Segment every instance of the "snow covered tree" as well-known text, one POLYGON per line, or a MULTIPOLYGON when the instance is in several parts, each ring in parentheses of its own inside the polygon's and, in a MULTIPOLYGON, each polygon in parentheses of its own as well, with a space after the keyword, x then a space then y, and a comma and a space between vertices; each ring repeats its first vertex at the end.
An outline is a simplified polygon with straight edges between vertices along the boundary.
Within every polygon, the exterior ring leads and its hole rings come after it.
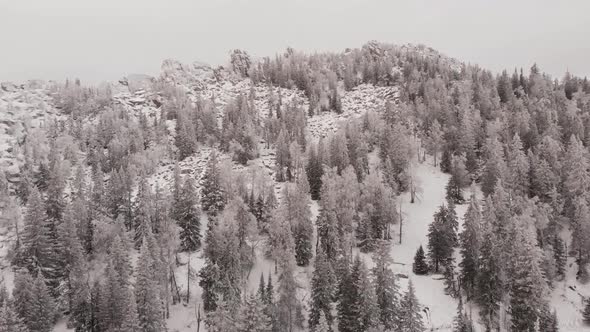
POLYGON ((10 302, 5 299, 1 305, 0 314, 0 332, 28 332, 30 331, 24 321, 15 311, 13 307, 13 303, 10 302))
POLYGON ((306 168, 306 172, 310 188, 310 192, 312 200, 320 200, 320 193, 322 186, 322 177, 324 173, 322 160, 318 153, 318 149, 316 145, 312 145, 309 150, 308 162, 306 168))
POLYGON ((51 234, 51 230, 49 226, 44 204, 42 200, 41 195, 34 186, 31 190, 24 219, 24 228, 21 235, 20 247, 17 248, 17 253, 14 259, 14 264, 26 268, 35 276, 40 272, 52 281, 54 281, 56 269, 55 250, 55 244, 51 234))
POLYGON ((391 261, 389 254, 389 246, 383 245, 375 252, 374 259, 375 265, 372 270, 375 286, 375 292, 379 315, 380 322, 386 330, 394 330, 398 327, 399 321, 399 288, 396 283, 396 279, 394 274, 390 267, 391 261))
POLYGON ((542 254, 541 249, 537 246, 536 233, 531 229, 534 224, 531 216, 524 215, 520 217, 518 225, 515 230, 514 255, 511 262, 514 265, 511 277, 510 290, 510 308, 512 328, 517 331, 533 331, 539 317, 538 308, 542 308, 547 292, 547 286, 545 278, 539 266, 542 254))
POLYGON ((313 228, 311 220, 311 213, 309 205, 309 199, 306 193, 301 190, 300 186, 291 184, 287 184, 283 191, 283 201, 277 212, 285 222, 287 222, 290 226, 295 246, 295 257, 298 266, 306 266, 313 255, 312 250, 312 246, 313 228))
POLYGON ((202 179, 201 196, 201 205, 203 210, 210 216, 216 216, 225 206, 225 199, 223 190, 221 185, 220 172, 216 154, 213 153, 208 162, 202 179))
POLYGON ((443 263, 451 256, 455 242, 456 235, 453 223, 454 223, 452 213, 451 215, 451 210, 443 205, 439 209, 434 216, 434 221, 429 226, 429 231, 428 236, 429 240, 428 244, 429 254, 429 258, 433 267, 435 272, 439 272, 439 266, 443 263))
POLYGON ((213 332, 228 332, 226 331, 237 332, 238 330, 238 322, 236 318, 239 314, 238 310, 239 308, 233 303, 229 303, 225 301, 221 301, 217 309, 206 314, 205 323, 207 326, 207 330, 213 332))
POLYGON ((157 281, 153 277, 153 262, 152 258, 153 254, 150 251, 147 241, 143 241, 138 259, 137 272, 137 276, 135 284, 135 294, 137 305, 139 325, 142 331, 149 332, 162 332, 166 330, 166 324, 164 318, 157 281))
POLYGON ((279 330, 282 331, 293 331, 297 328, 301 328, 303 321, 302 310, 302 306, 296 294, 298 285, 295 276, 295 262, 291 252, 285 252, 281 264, 279 277, 278 298, 276 305, 278 310, 277 315, 279 330))
POLYGON ((134 238, 136 250, 140 248, 143 240, 147 233, 152 227, 152 220, 154 203, 152 190, 148 183, 146 178, 142 178, 138 185, 138 191, 133 213, 134 221, 134 229, 135 231, 134 238))
POLYGON ((421 313, 421 307, 416 297, 414 287, 411 279, 409 283, 408 289, 401 300, 400 305, 400 318, 399 331, 406 332, 422 332, 426 330, 423 321, 421 313))
POLYGON ((499 241, 490 224, 490 221, 485 220, 482 229, 482 242, 480 248, 479 269, 476 281, 476 295, 477 303, 481 306, 480 315, 485 326, 489 329, 495 329, 498 325, 498 318, 501 302, 504 294, 503 285, 503 281, 501 277, 502 271, 502 265, 499 245, 499 241))
POLYGON ((414 259, 413 268, 413 272, 418 275, 424 275, 428 273, 429 269, 428 265, 426 261, 425 253, 423 249, 422 245, 420 245, 415 255, 414 259))
POLYGON ((129 288, 127 288, 126 293, 126 306, 124 310, 122 318, 121 331, 132 332, 141 332, 140 321, 139 323, 138 313, 135 295, 133 291, 129 288))
POLYGON ((175 210, 174 214, 181 229, 179 234, 181 243, 181 249, 188 251, 193 251, 199 248, 201 244, 200 223, 200 214, 197 205, 197 195, 194 182, 192 179, 186 179, 184 183, 177 202, 175 204, 175 210))
POLYGON ((461 269, 459 278, 463 289, 467 292, 468 298, 474 293, 479 264, 481 237, 481 228, 482 218, 480 210, 475 194, 472 194, 467 211, 464 217, 463 229, 459 236, 460 240, 460 250, 462 259, 459 265, 461 269))
POLYGON ((516 134, 515 134, 510 145, 508 155, 508 168, 511 187, 516 194, 523 196, 527 196, 530 188, 530 181, 529 177, 530 173, 530 168, 529 161, 524 151, 520 137, 516 134))
POLYGON ((21 317, 30 331, 48 332, 52 331, 56 313, 55 304, 47 286, 41 274, 34 280, 27 272, 18 276, 13 293, 16 313, 21 317))
POLYGON ((439 122, 435 119, 430 128, 428 140, 430 151, 434 158, 434 166, 437 167, 437 159, 438 153, 443 142, 443 136, 444 132, 439 122))
POLYGON ((213 262, 209 259, 207 259, 203 268, 199 272, 199 286, 203 289, 202 293, 203 309, 207 312, 216 310, 218 303, 221 284, 220 283, 221 276, 220 274, 219 267, 213 262))
POLYGON ((316 256, 313 275, 311 281, 311 296, 309 314, 309 326, 311 330, 318 325, 322 314, 326 321, 327 325, 331 326, 333 319, 331 311, 332 311, 332 300, 334 296, 336 279, 330 264, 327 260, 322 248, 320 247, 316 256))
POLYGON ((482 190, 485 195, 491 194, 494 190, 499 179, 504 179, 506 172, 506 164, 502 147, 499 141, 495 138, 488 140, 486 147, 486 160, 483 172, 481 176, 482 190))
POLYGON ((254 295, 250 295, 246 300, 243 306, 240 319, 238 326, 237 332, 269 332, 271 328, 271 323, 270 319, 264 311, 264 306, 261 300, 254 295))
POLYGON ((457 314, 454 319, 453 324, 453 332, 474 332, 475 330, 473 323, 471 319, 463 309, 463 304, 462 299, 463 298, 459 297, 459 302, 457 312, 457 314))

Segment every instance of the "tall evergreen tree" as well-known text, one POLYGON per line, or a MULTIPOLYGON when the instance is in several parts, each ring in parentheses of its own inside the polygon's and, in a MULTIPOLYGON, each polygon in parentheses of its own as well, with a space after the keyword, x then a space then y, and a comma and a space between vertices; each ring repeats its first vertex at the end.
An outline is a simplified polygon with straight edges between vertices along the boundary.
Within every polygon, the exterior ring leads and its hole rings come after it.
POLYGON ((213 153, 208 162, 202 179, 201 188, 201 205, 203 210, 210 216, 216 216, 225 206, 225 200, 223 190, 221 185, 220 172, 217 157, 215 153, 213 153))
POLYGON ((270 318, 264 311, 264 307, 262 302, 254 295, 250 295, 246 300, 243 306, 237 332, 269 332, 271 328, 271 322, 270 318))
POLYGON ((332 300, 334 297, 335 290, 334 285, 336 280, 331 267, 327 260, 322 248, 320 247, 316 256, 314 270, 311 282, 311 296, 309 314, 309 327, 312 329, 319 324, 320 316, 324 316, 328 325, 331 326, 333 320, 332 313, 332 300))
POLYGON ((28 332, 30 331, 26 325, 22 317, 17 314, 13 307, 13 304, 5 299, 2 304, 0 311, 0 332, 28 332))
POLYGON ((181 249, 189 251, 193 251, 199 248, 201 244, 200 223, 200 217, 197 205, 197 195, 193 179, 186 179, 182 188, 182 190, 175 205, 175 216, 180 227, 181 228, 180 233, 181 249))
POLYGON ((462 259, 459 265, 461 269, 459 278, 463 289, 465 289, 469 298, 474 292, 479 265, 481 238, 481 228, 482 218, 479 206, 476 199, 475 194, 472 194, 467 211, 464 217, 463 229, 459 236, 460 240, 460 250, 462 259))
POLYGON ((429 269, 426 259, 425 253, 423 249, 422 245, 420 245, 415 255, 414 259, 413 268, 413 272, 418 275, 424 275, 428 273, 429 269))
POLYGON ((374 278, 376 299, 378 307, 379 317, 380 322, 386 330, 395 330, 399 324, 399 296, 399 288, 396 282, 395 276, 390 266, 391 262, 391 259, 389 255, 389 247, 383 244, 376 252, 374 256, 375 265, 372 270, 374 278))
POLYGON ((137 268, 137 276, 135 286, 135 294, 137 305, 139 325, 142 331, 149 332, 162 332, 166 330, 166 325, 162 310, 162 304, 160 298, 160 294, 157 288, 157 282, 153 278, 153 273, 152 269, 153 265, 152 254, 149 249, 147 241, 143 241, 140 252, 137 268))
POLYGON ((423 321, 421 313, 421 307, 415 295, 415 290, 412 281, 410 280, 408 288, 401 301, 400 306, 400 331, 405 332, 422 332, 426 330, 423 321))

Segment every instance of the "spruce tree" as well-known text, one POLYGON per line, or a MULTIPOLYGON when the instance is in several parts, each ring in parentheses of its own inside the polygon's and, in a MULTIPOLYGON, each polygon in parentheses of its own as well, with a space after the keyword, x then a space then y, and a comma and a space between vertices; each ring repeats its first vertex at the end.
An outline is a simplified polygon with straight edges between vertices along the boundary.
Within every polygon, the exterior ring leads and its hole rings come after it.
POLYGON ((418 275, 424 275, 428 273, 429 269, 428 264, 427 265, 425 254, 422 245, 420 245, 415 255, 414 259, 413 268, 413 272, 418 275))
POLYGON ((388 252, 389 246, 382 245, 376 252, 374 259, 375 265, 372 271, 374 278, 376 299, 378 307, 379 317, 380 322, 386 330, 395 330, 399 324, 399 288, 396 283, 396 278, 390 266, 391 260, 388 252))
POLYGON ((309 153, 308 162, 306 168, 306 172, 310 188, 310 192, 312 200, 320 200, 320 193, 322 186, 322 177, 324 172, 321 158, 318 154, 318 150, 317 146, 311 146, 309 149, 309 153))
POLYGON ((456 234, 455 230, 456 216, 453 216, 454 212, 454 208, 449 209, 443 205, 439 209, 434 216, 434 221, 429 225, 428 240, 429 258, 433 267, 435 272, 439 272, 439 266, 447 260, 451 256, 456 240, 456 234))
POLYGON ((361 262, 359 257, 357 256, 352 266, 349 267, 347 261, 339 272, 340 279, 339 290, 338 289, 339 300, 337 308, 338 310, 338 330, 341 332, 353 332, 358 331, 360 327, 358 302, 357 301, 359 297, 358 290, 356 287, 356 281, 359 271, 361 262))
POLYGON ((478 273, 481 239, 481 226, 482 218, 479 206, 474 194, 472 194, 467 211, 464 217, 463 229, 459 236, 460 240, 460 251, 462 259, 459 265, 461 269, 459 278, 463 289, 465 289, 467 293, 468 299, 474 292, 477 274, 478 273))
POLYGON ((311 296, 309 314, 309 327, 312 329, 319 324, 320 317, 322 314, 327 321, 328 326, 331 326, 333 318, 331 313, 332 307, 332 300, 334 296, 335 288, 334 290, 335 277, 332 268, 327 260, 322 248, 320 247, 316 256, 314 270, 311 282, 311 296))
POLYGON ((32 188, 27 204, 27 211, 24 218, 24 228, 22 232, 20 246, 17 251, 14 262, 17 266, 25 267, 35 276, 40 270, 46 277, 55 276, 55 244, 51 236, 51 231, 49 226, 44 204, 42 200, 41 195, 36 188, 32 188))
POLYGON ((135 284, 135 294, 137 306, 139 325, 142 331, 151 332, 162 332, 166 330, 166 326, 163 315, 162 308, 162 304, 160 300, 160 295, 157 282, 153 278, 153 273, 152 269, 153 265, 152 256, 147 241, 143 241, 140 252, 137 268, 137 276, 135 284))
POLYGON ((0 332, 28 332, 30 331, 25 323, 23 318, 19 316, 13 308, 13 304, 5 299, 2 304, 0 311, 0 332))
POLYGON ((246 300, 243 306, 242 310, 239 324, 237 332, 266 332, 270 331, 271 326, 271 322, 270 318, 264 311, 264 307, 261 301, 254 295, 250 295, 246 300))
POLYGON ((182 249, 188 251, 193 251, 197 249, 201 246, 200 221, 200 215, 197 206, 197 196, 193 179, 187 179, 182 187, 182 190, 178 198, 175 214, 178 224, 181 229, 179 235, 182 249))
POLYGON ((422 319, 421 311, 421 307, 415 295, 415 290, 411 279, 409 283, 408 289, 404 295, 400 303, 400 331, 407 332, 422 332, 426 330, 422 319))
POLYGON ((206 312, 212 311, 216 310, 220 294, 220 280, 221 276, 220 274, 219 267, 210 259, 206 259, 205 265, 199 272, 199 285, 202 289, 202 295, 203 307, 206 312))
POLYGON ((216 216, 225 206, 225 200, 223 190, 221 186, 220 172, 217 157, 213 152, 206 166, 205 172, 201 181, 201 205, 203 210, 210 216, 216 216))

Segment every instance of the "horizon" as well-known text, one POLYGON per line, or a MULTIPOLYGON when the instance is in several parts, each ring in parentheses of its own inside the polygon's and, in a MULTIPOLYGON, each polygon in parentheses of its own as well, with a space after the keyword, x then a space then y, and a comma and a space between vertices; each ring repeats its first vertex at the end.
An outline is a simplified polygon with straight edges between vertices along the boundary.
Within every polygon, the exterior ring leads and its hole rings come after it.
POLYGON ((566 72, 581 77, 590 76, 590 46, 584 33, 590 30, 590 21, 583 17, 590 7, 590 3, 578 0, 561 3, 528 0, 515 3, 503 0, 498 2, 456 0, 442 3, 424 0, 408 3, 397 1, 373 1, 366 3, 356 0, 312 2, 301 0, 284 3, 263 0, 251 2, 241 0, 201 1, 177 0, 171 2, 130 0, 123 3, 107 0, 89 5, 69 0, 57 0, 50 3, 31 1, 24 3, 0 3, 0 29, 17 32, 0 35, 4 53, 0 57, 0 80, 21 82, 33 79, 61 81, 78 78, 85 83, 95 84, 105 81, 115 81, 130 74, 158 75, 163 60, 171 58, 183 63, 204 62, 214 67, 227 63, 231 49, 243 49, 256 58, 272 56, 290 47, 303 52, 340 52, 347 48, 359 48, 370 40, 395 44, 423 44, 463 63, 476 64, 497 74, 522 68, 527 71, 535 62, 543 72, 561 80, 566 72))

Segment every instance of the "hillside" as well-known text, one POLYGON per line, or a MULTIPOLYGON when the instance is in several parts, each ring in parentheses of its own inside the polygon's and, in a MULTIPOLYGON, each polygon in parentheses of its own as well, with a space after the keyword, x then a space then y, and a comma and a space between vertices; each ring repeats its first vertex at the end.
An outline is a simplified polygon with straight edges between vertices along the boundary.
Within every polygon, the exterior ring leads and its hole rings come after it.
POLYGON ((430 331, 454 331, 460 302, 463 320, 479 332, 491 327, 515 332, 533 325, 542 330, 555 323, 561 331, 588 331, 582 313, 590 295, 586 269, 590 226, 587 135, 590 131, 590 83, 568 74, 560 83, 543 74, 534 66, 527 77, 521 72, 500 75, 463 63, 422 45, 393 45, 372 42, 344 52, 308 55, 289 49, 275 57, 253 60, 245 51, 233 50, 228 65, 215 68, 199 62, 187 65, 171 59, 163 61, 160 76, 133 75, 95 87, 86 87, 78 81, 5 83, 0 85, 0 262, 3 284, 16 300, 2 303, 27 325, 34 323, 58 331, 105 331, 116 328, 134 330, 126 323, 155 324, 155 331, 214 331, 267 331, 261 327, 244 327, 249 321, 272 326, 273 331, 321 329, 320 317, 342 331, 393 331, 414 318, 430 331), (412 264, 419 245, 426 249, 429 270, 416 274, 412 264), (258 299, 261 275, 274 281, 275 297, 258 299), (52 303, 44 313, 27 313, 26 300, 52 303), (405 299, 411 280, 418 303, 413 307, 405 299), (477 262, 470 280, 465 255, 477 262), (380 279, 380 267, 393 280, 391 285, 380 279), (25 295, 30 288, 48 296, 25 295), (382 289, 399 287, 391 297, 382 289))

